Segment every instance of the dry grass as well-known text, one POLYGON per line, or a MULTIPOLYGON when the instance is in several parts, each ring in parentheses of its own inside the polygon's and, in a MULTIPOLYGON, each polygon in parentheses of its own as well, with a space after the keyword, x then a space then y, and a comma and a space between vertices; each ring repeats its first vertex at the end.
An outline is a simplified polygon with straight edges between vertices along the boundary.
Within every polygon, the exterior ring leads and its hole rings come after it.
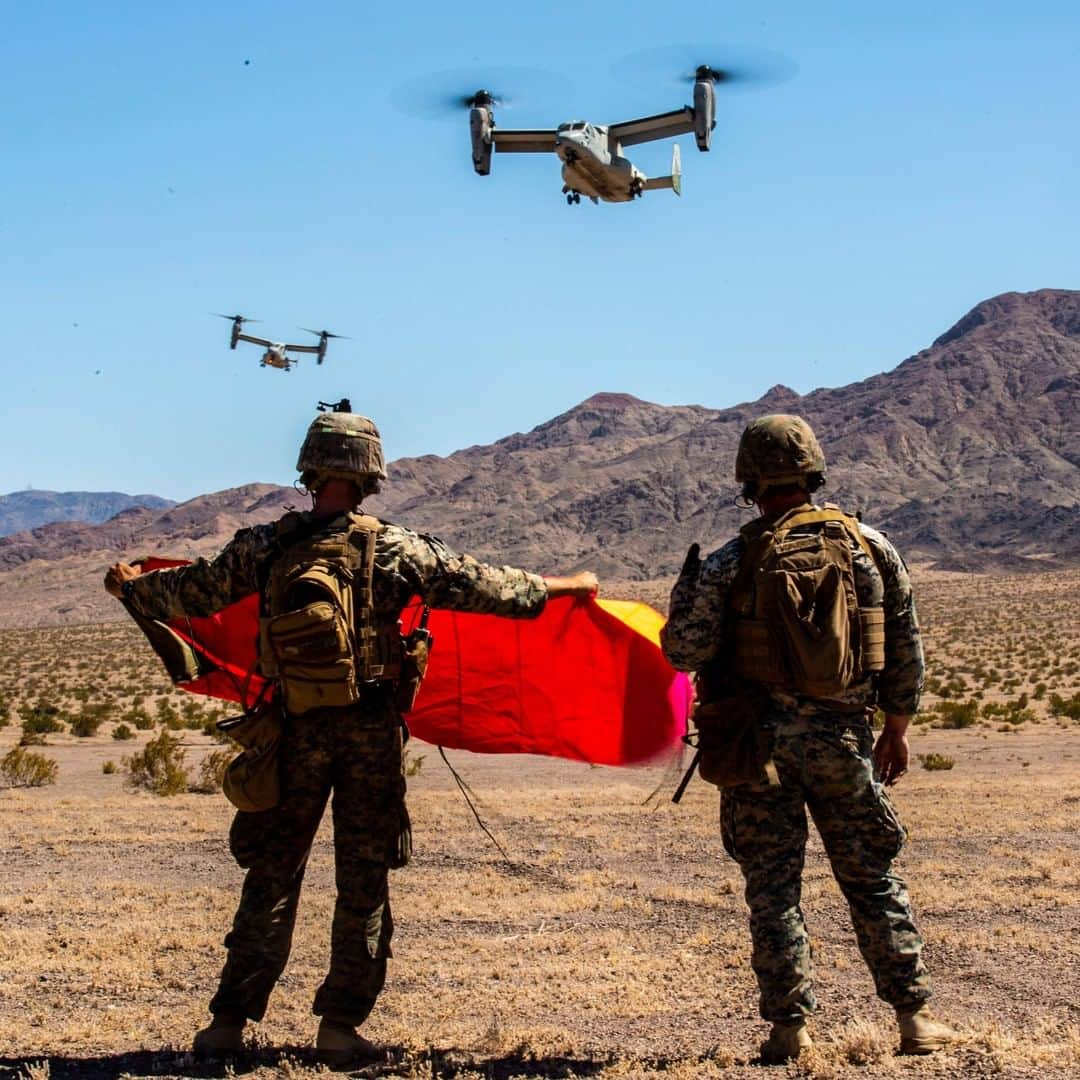
MULTIPOLYGON (((696 781, 679 809, 666 800, 642 804, 664 775, 661 767, 629 772, 532 759, 454 758, 483 801, 481 812, 514 859, 507 866, 475 827, 444 769, 431 756, 409 784, 419 854, 412 865, 392 876, 398 936, 388 985, 368 1032, 396 1048, 395 1064, 380 1075, 423 1077, 595 1076, 634 1077, 1074 1077, 1080 1073, 1080 738, 1045 712, 999 733, 992 724, 959 731, 918 728, 915 749, 954 758, 952 771, 912 770, 895 796, 913 836, 903 863, 926 937, 942 1015, 965 1031, 965 1041, 947 1054, 918 1060, 896 1057, 894 1030, 856 951, 845 907, 815 839, 808 858, 804 903, 814 940, 821 1013, 814 1021, 815 1047, 796 1064, 766 1072, 754 1062, 761 1034, 739 875, 719 847, 716 792, 696 781)), ((0 713, 13 719, 0 733, 0 756, 19 740, 19 710, 46 701, 66 716, 105 703, 111 710, 96 735, 47 734, 44 752, 60 764, 55 787, 0 791, 0 1074, 30 1078, 224 1075, 224 1068, 194 1064, 184 1049, 205 1018, 241 876, 225 849, 229 810, 221 795, 181 794, 167 800, 125 788, 122 773, 104 774, 101 765, 118 754, 111 728, 135 708, 192 728, 179 728, 193 773, 218 746, 198 728, 212 702, 190 718, 129 629, 114 626, 0 633, 0 713)), ((1029 577, 998 588, 957 575, 924 581, 922 607, 938 678, 969 677, 965 626, 987 634, 999 626, 994 665, 1009 692, 1075 693, 1076 629, 1058 611, 1056 656, 1031 673, 1037 622, 1054 613, 1068 591, 1029 577)), ((313 851, 292 960, 240 1068, 257 1076, 312 1077, 310 1000, 326 962, 333 891, 331 838, 324 828, 313 851)), ((123 749, 144 747, 157 730, 140 730, 123 749)))

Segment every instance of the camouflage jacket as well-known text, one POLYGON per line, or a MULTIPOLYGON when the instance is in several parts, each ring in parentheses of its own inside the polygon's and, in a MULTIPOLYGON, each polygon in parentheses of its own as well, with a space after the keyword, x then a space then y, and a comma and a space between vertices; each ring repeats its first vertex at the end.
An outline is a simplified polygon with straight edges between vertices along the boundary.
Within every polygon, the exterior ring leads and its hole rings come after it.
MULTIPOLYGON (((395 623, 404 607, 413 596, 420 596, 432 607, 512 617, 536 617, 543 609, 548 595, 545 581, 538 575, 510 567, 497 568, 456 553, 434 536, 418 534, 398 525, 386 524, 377 537, 372 589, 376 622, 395 623)), ((280 552, 274 523, 240 530, 214 559, 200 559, 184 567, 151 572, 134 579, 125 590, 125 597, 143 616, 161 621, 180 616, 205 617, 258 590, 266 579, 270 561, 280 552)))
MULTIPOLYGON (((880 533, 860 523, 861 532, 875 552, 878 565, 852 540, 855 583, 860 606, 883 606, 885 614, 885 669, 876 676, 870 676, 832 699, 848 705, 877 705, 887 713, 911 715, 917 711, 924 677, 924 657, 911 584, 905 564, 892 544, 880 533)), ((695 572, 681 574, 671 593, 668 621, 660 636, 664 655, 677 670, 697 671, 716 656, 726 628, 728 591, 738 570, 744 551, 744 541, 738 536, 704 559, 695 572)), ((787 716, 811 717, 830 713, 828 703, 773 687, 766 688, 778 711, 787 716)))

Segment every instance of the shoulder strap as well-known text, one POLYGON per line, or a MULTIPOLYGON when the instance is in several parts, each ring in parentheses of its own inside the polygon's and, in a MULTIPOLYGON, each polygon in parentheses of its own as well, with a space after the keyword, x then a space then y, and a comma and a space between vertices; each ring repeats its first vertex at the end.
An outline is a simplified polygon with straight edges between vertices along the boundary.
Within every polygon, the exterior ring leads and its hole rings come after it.
POLYGON ((849 535, 870 559, 877 565, 877 557, 859 528, 857 519, 847 514, 832 504, 826 504, 823 508, 814 507, 810 509, 796 508, 781 517, 773 526, 773 530, 776 535, 782 535, 793 529, 804 525, 834 522, 841 524, 849 535))

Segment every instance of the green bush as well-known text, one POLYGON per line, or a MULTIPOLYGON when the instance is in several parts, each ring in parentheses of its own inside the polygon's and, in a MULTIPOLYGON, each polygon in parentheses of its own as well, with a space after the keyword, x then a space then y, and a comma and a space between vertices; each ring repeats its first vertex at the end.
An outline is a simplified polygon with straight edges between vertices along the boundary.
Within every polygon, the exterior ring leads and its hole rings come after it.
POLYGON ((135 732, 128 724, 121 722, 114 727, 112 733, 112 739, 119 741, 125 741, 134 738, 135 732))
POLYGON ((122 720, 128 724, 141 731, 146 730, 151 730, 155 725, 154 719, 144 710, 140 708, 132 708, 122 716, 122 720))
POLYGON ((1080 719, 1080 693, 1073 694, 1071 698, 1066 699, 1054 692, 1050 697, 1050 715, 1076 720, 1080 719))
POLYGON ((111 775, 116 773, 117 769, 116 763, 111 760, 106 760, 102 766, 102 772, 106 775, 111 775))
POLYGON ((58 771, 58 765, 55 761, 35 752, 29 751, 20 746, 15 746, 0 761, 0 774, 10 787, 38 787, 55 783, 58 771))
POLYGON ((951 770, 955 764, 955 760, 945 755, 932 752, 925 754, 919 754, 918 759, 924 769, 931 771, 951 770))
POLYGON ((210 794, 221 790, 225 771, 236 755, 234 751, 229 749, 211 750, 200 762, 198 778, 195 783, 191 785, 191 790, 199 793, 210 794))
POLYGON ((64 725, 59 709, 55 706, 39 701, 35 706, 24 706, 20 711, 23 733, 30 735, 43 735, 64 730, 64 725))
POLYGON ((82 738, 91 737, 97 733, 105 718, 106 708, 99 706, 84 706, 81 712, 70 719, 70 729, 72 734, 82 738))
POLYGON ((163 727, 169 730, 180 730, 185 726, 179 712, 171 702, 167 701, 163 701, 159 706, 157 713, 157 719, 159 724, 163 727))
POLYGON ((975 724, 978 718, 978 704, 974 701, 960 702, 940 701, 936 708, 938 716, 937 726, 941 728, 954 729, 961 729, 969 727, 975 724))
POLYGON ((122 759, 128 774, 127 782, 130 787, 144 789, 160 796, 168 796, 183 793, 188 789, 188 773, 183 763, 186 755, 178 739, 165 730, 157 737, 149 741, 142 751, 122 759))

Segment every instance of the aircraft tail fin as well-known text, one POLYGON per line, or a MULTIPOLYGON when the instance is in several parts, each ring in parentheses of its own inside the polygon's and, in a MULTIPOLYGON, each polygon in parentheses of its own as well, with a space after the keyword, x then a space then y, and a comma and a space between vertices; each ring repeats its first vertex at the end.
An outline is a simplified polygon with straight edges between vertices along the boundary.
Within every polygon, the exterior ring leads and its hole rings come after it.
POLYGON ((647 179, 642 186, 642 190, 650 190, 671 189, 677 195, 681 195, 681 157, 679 145, 676 143, 673 148, 671 175, 651 178, 647 179))

